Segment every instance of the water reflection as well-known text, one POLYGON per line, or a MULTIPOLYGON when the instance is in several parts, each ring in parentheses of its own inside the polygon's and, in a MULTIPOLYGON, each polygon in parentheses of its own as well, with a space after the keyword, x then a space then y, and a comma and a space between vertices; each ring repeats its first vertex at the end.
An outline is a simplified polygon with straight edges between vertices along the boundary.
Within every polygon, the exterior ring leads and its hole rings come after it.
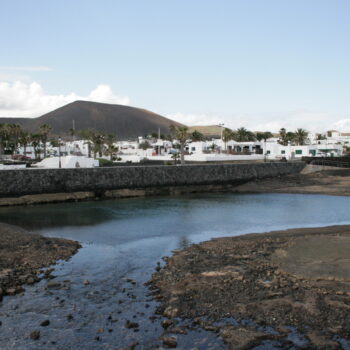
MULTIPOLYGON (((52 292, 45 289, 45 282, 27 288, 24 297, 5 298, 0 310, 1 329, 0 349, 8 350, 23 349, 38 350, 43 348, 52 350, 71 349, 80 350, 113 349, 128 345, 135 340, 141 343, 137 349, 150 348, 159 341, 158 337, 162 330, 160 322, 148 319, 153 313, 155 305, 147 295, 149 291, 143 284, 149 279, 157 263, 164 255, 170 255, 172 250, 215 237, 298 227, 320 226, 338 224, 350 224, 350 197, 337 197, 312 195, 262 194, 237 195, 229 194, 201 194, 177 197, 161 197, 44 205, 26 207, 0 208, 0 221, 39 230, 44 235, 74 239, 83 243, 83 248, 68 262, 58 266, 55 272, 57 281, 69 281, 69 288, 52 292), (50 319, 52 325, 42 330, 43 340, 38 342, 28 341, 28 331, 34 329, 45 319, 50 319), (126 320, 135 320, 143 325, 138 333, 124 327, 126 320), (100 328, 113 329, 112 333, 102 333, 100 342, 95 342, 96 332, 100 328), (66 315, 74 313, 74 321, 67 322, 66 315), (111 315, 119 321, 112 325, 108 320, 111 315), (127 279, 136 281, 135 285, 128 284, 127 279), (83 280, 90 280, 90 284, 84 286, 83 280)), ((212 335, 193 332, 188 339, 179 337, 179 348, 191 348, 197 346, 202 349, 216 348, 223 348, 222 343, 212 335), (209 339, 206 344, 199 343, 204 339, 209 339)))

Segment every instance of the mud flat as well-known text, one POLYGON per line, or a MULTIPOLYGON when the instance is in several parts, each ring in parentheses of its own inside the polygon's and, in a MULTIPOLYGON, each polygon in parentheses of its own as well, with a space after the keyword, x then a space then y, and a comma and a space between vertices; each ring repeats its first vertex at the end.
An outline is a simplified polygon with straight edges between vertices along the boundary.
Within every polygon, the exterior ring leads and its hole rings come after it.
POLYGON ((238 186, 233 189, 234 192, 243 193, 289 193, 312 194, 338 195, 343 196, 350 196, 350 169, 335 168, 315 166, 307 166, 301 173, 278 177, 251 181, 238 186))
POLYGON ((332 227, 296 229, 235 237, 213 239, 175 252, 171 258, 165 258, 166 265, 153 275, 150 284, 156 299, 161 302, 157 312, 168 318, 169 332, 182 319, 189 319, 202 328, 218 333, 224 340, 230 349, 250 349, 257 345, 267 346, 268 342, 277 342, 283 348, 332 349, 342 349, 345 343, 349 347, 350 323, 350 226, 330 226, 332 227), (293 337, 297 336, 300 343, 293 341, 293 337))
POLYGON ((25 284, 32 284, 43 278, 51 279, 53 268, 42 270, 42 268, 55 264, 59 260, 66 260, 76 253, 80 246, 79 242, 56 238, 47 238, 37 234, 31 233, 19 227, 0 223, 0 301, 4 295, 12 295, 23 292, 25 284))

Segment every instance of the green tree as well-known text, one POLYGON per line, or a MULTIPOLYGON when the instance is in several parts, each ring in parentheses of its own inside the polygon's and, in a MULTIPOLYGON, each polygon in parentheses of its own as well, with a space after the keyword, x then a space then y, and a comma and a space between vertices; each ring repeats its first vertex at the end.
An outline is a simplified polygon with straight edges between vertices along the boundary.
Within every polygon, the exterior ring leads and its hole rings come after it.
POLYGON ((273 137, 273 134, 271 132, 267 131, 265 132, 257 132, 256 134, 256 138, 259 142, 264 141, 266 142, 267 140, 268 139, 273 137))
POLYGON ((307 140, 308 134, 309 133, 305 130, 301 128, 298 128, 294 133, 294 138, 295 142, 299 145, 304 145, 306 140, 307 140))
POLYGON ((204 140, 204 135, 198 131, 196 130, 195 130, 190 134, 190 138, 195 142, 202 141, 204 140))
POLYGON ((113 161, 113 158, 117 151, 118 151, 118 147, 115 146, 116 138, 114 135, 110 134, 109 133, 106 137, 106 147, 105 154, 110 157, 110 161, 113 161))
POLYGON ((180 153, 181 165, 183 165, 185 164, 184 157, 185 146, 186 142, 189 138, 188 127, 184 126, 177 126, 171 125, 170 127, 170 131, 171 131, 175 139, 179 142, 180 146, 180 153))
POLYGON ((139 148, 143 149, 141 150, 145 150, 151 148, 152 148, 151 144, 146 140, 144 141, 139 144, 139 148))
POLYGON ((86 129, 80 130, 79 135, 85 142, 86 145, 87 143, 88 149, 88 157, 91 158, 92 149, 93 143, 93 138, 94 130, 89 128, 90 129, 86 129))
POLYGON ((26 153, 27 147, 31 142, 31 135, 27 132, 22 130, 20 136, 19 140, 19 144, 23 147, 23 155, 26 156, 26 153))
POLYGON ((234 136, 235 141, 240 142, 256 141, 255 140, 256 138, 254 133, 250 131, 243 127, 239 128, 238 128, 235 133, 234 136))
POLYGON ((224 130, 222 132, 222 137, 225 147, 225 152, 227 152, 227 142, 231 140, 233 140, 234 136, 234 132, 230 129, 228 128, 224 128, 224 130))
POLYGON ((41 135, 39 134, 31 134, 31 143, 34 151, 34 155, 35 159, 40 159, 40 153, 41 135))
POLYGON ((47 124, 42 124, 39 128, 39 134, 41 138, 41 142, 43 143, 44 157, 45 159, 46 157, 46 145, 48 140, 48 136, 50 132, 51 128, 51 126, 47 124))
POLYGON ((97 153, 101 159, 102 156, 104 143, 105 141, 105 135, 95 130, 94 130, 92 134, 92 138, 91 139, 93 143, 93 146, 94 158, 96 158, 97 153))

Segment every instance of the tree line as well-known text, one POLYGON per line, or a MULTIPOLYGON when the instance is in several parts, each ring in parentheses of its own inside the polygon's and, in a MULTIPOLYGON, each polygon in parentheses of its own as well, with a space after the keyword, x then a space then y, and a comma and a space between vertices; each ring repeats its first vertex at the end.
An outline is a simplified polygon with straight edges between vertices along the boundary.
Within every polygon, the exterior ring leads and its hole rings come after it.
MULTIPOLYGON (((0 124, 0 156, 7 154, 15 157, 19 147, 23 147, 23 153, 26 157, 28 147, 33 146, 34 156, 35 159, 40 159, 42 153, 44 158, 47 156, 47 144, 49 141, 52 147, 59 147, 59 141, 57 137, 56 138, 50 137, 51 126, 47 124, 42 124, 36 132, 30 133, 22 129, 22 128, 19 124, 5 123, 0 124)), ((106 134, 93 129, 80 130, 78 134, 80 138, 86 141, 88 148, 88 156, 101 157, 105 155, 109 156, 112 161, 119 149, 115 146, 116 138, 113 134, 106 134)), ((74 139, 76 135, 76 131, 70 128, 70 134, 74 139)))
MULTIPOLYGON (((23 147, 24 155, 26 155, 26 150, 29 145, 33 147, 35 159, 40 159, 40 154, 43 153, 45 159, 47 155, 47 144, 49 140, 53 147, 58 147, 58 140, 50 137, 51 126, 47 124, 42 124, 36 132, 30 133, 22 129, 21 125, 8 123, 9 124, 0 124, 0 156, 4 153, 15 156, 19 147, 23 147)), ((90 128, 79 131, 78 136, 86 142, 88 149, 88 157, 94 156, 95 157, 105 155, 109 156, 112 161, 119 149, 115 146, 116 136, 112 134, 107 134, 90 128)), ((274 135, 270 132, 252 132, 243 127, 236 129, 222 128, 222 139, 225 145, 225 151, 227 143, 231 140, 239 142, 260 141, 265 141, 274 135)), ((203 141, 206 139, 204 135, 195 129, 192 133, 188 133, 188 127, 182 126, 177 127, 172 125, 170 128, 170 134, 165 136, 161 135, 161 139, 178 140, 180 147, 181 161, 184 162, 184 148, 187 141, 203 141)), ((308 136, 308 132, 303 129, 298 129, 294 132, 288 131, 283 127, 279 132, 279 138, 278 142, 283 145, 290 143, 300 145, 304 145, 308 136)), ((76 135, 75 129, 70 129, 70 134, 74 139, 76 135)), ((154 132, 151 136, 155 138, 159 136, 154 132)))
POLYGON ((30 133, 22 129, 22 127, 18 124, 7 123, 3 124, 0 124, 0 156, 5 153, 10 155, 15 156, 17 151, 19 147, 23 147, 25 155, 27 148, 30 144, 33 147, 35 158, 40 158, 41 146, 43 146, 44 157, 46 157, 47 150, 46 149, 46 145, 48 141, 48 137, 51 127, 47 124, 42 124, 39 128, 36 133, 30 133))
MULTIPOLYGON (((227 143, 232 140, 239 142, 245 142, 264 141, 275 136, 270 131, 260 132, 252 132, 243 127, 234 130, 227 128, 223 128, 221 137, 225 146, 225 151, 227 151, 227 143)), ((171 130, 171 134, 175 139, 179 141, 180 147, 181 164, 184 164, 184 153, 185 145, 189 140, 196 141, 205 141, 205 138, 203 134, 196 130, 190 134, 188 131, 188 127, 184 126, 177 126, 171 125, 170 130, 171 130)), ((308 136, 308 132, 305 130, 300 128, 293 132, 287 132, 285 128, 281 128, 279 134, 279 138, 278 142, 283 145, 288 145, 289 142, 299 145, 304 145, 308 136)))

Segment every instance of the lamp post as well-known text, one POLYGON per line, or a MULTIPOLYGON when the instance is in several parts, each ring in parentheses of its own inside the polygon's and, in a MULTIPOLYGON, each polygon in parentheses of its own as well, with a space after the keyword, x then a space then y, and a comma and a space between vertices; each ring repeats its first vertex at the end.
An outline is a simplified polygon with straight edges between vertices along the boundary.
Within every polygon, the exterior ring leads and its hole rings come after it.
MULTIPOLYGON (((221 128, 221 141, 223 141, 223 131, 224 123, 220 123, 219 125, 221 128)), ((221 152, 221 144, 220 146, 220 154, 221 152)))
POLYGON ((59 168, 61 168, 61 137, 59 137, 58 140, 58 147, 59 153, 58 151, 59 155, 59 168))

